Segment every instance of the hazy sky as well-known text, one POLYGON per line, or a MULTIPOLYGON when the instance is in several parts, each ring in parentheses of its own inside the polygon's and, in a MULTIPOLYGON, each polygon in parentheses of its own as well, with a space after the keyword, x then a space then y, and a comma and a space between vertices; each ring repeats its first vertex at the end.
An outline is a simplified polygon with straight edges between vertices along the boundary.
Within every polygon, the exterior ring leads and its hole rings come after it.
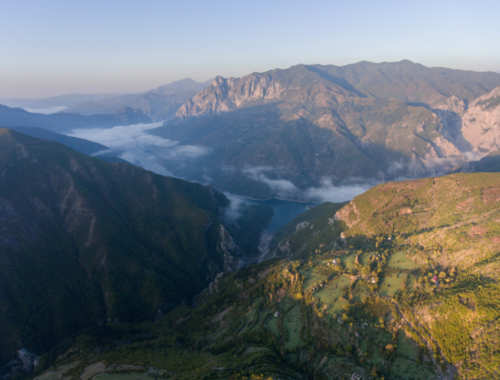
POLYGON ((70 93, 127 92, 140 91, 186 77, 201 81, 216 76, 242 76, 252 72, 288 67, 299 63, 344 65, 364 60, 376 62, 408 59, 425 65, 484 71, 500 71, 500 1, 424 0, 317 1, 269 0, 195 1, 143 0, 139 1, 115 0, 0 0, 0 98, 23 97, 39 97, 70 93))

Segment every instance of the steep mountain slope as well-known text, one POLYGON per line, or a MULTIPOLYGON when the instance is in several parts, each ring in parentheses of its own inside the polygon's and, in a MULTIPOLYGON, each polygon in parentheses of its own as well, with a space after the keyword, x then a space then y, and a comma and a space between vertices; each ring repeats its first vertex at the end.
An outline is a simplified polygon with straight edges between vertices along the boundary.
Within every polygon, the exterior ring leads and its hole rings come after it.
POLYGON ((33 127, 20 127, 18 126, 14 127, 10 126, 9 129, 34 137, 42 139, 61 143, 79 152, 89 155, 94 155, 98 158, 110 162, 120 162, 125 163, 126 161, 116 156, 116 153, 112 151, 106 146, 87 140, 79 138, 68 136, 50 131, 45 129, 33 127))
POLYGON ((49 130, 40 128, 32 127, 12 126, 8 128, 15 131, 20 133, 45 140, 55 141, 63 144, 79 152, 84 154, 91 155, 100 151, 108 150, 109 148, 101 144, 90 141, 83 139, 68 136, 49 131, 49 130))
POLYGON ((367 181, 442 174, 453 167, 464 162, 464 156, 456 147, 443 137, 439 118, 425 107, 413 107, 394 100, 356 98, 339 104, 335 111, 324 107, 311 113, 311 117, 284 119, 277 104, 250 107, 223 114, 188 119, 179 124, 170 123, 150 132, 179 142, 210 147, 213 151, 194 164, 177 168, 167 162, 168 167, 179 175, 200 181, 210 177, 214 186, 235 193, 255 197, 296 196, 311 186, 319 187, 326 178, 336 183, 356 178, 367 181), (287 182, 288 186, 279 186, 287 182))
MULTIPOLYGON (((310 228, 298 228, 279 244, 289 246, 285 254, 291 257, 309 255, 308 247, 303 247, 304 242, 319 244, 325 244, 329 247, 341 247, 343 242, 339 235, 342 231, 345 239, 352 238, 352 241, 379 236, 391 236, 413 246, 421 246, 421 251, 413 259, 422 265, 430 261, 438 265, 447 266, 451 262, 456 266, 467 268, 485 260, 485 258, 497 252, 500 232, 497 223, 500 198, 500 175, 495 173, 476 173, 472 174, 455 174, 443 177, 399 182, 391 182, 374 187, 365 193, 356 197, 347 205, 335 213, 324 213, 324 217, 305 220, 310 228), (343 228, 331 228, 339 221, 345 223, 343 228), (324 232, 328 234, 318 239, 312 239, 324 232), (285 240, 293 237, 295 244, 285 240)), ((292 221, 287 230, 291 230, 296 221, 292 221)), ((327 208, 329 204, 322 204, 318 208, 327 208)), ((281 255, 280 250, 276 250, 275 255, 281 255)))
POLYGON ((155 121, 159 121, 166 120, 174 116, 178 108, 187 100, 191 98, 198 92, 204 89, 209 83, 199 83, 189 78, 164 85, 140 94, 130 94, 89 101, 77 104, 65 111, 86 115, 106 114, 111 113, 122 107, 129 107, 143 111, 149 117, 155 121))
POLYGON ((151 119, 139 111, 128 108, 122 109, 112 115, 105 115, 85 116, 74 114, 59 113, 47 115, 28 112, 18 108, 11 108, 0 105, 0 126, 4 127, 19 126, 43 128, 55 132, 69 132, 74 129, 89 128, 109 128, 114 126, 144 123, 150 123, 151 119))
POLYGON ((161 376, 182 379, 212 378, 333 379, 492 379, 497 377, 500 361, 496 343, 499 339, 500 289, 498 285, 500 258, 500 174, 453 174, 445 177, 382 184, 373 188, 345 205, 325 204, 307 212, 280 232, 289 249, 278 253, 290 258, 279 261, 275 259, 219 277, 198 299, 197 307, 181 307, 166 315, 164 320, 155 324, 136 326, 108 326, 108 330, 90 331, 40 359, 47 368, 59 356, 50 376, 61 374, 73 378, 98 375, 119 380, 140 375, 150 378, 161 376), (127 339, 128 346, 116 346, 118 339, 127 339), (151 337, 141 341, 141 337, 149 333, 151 337))
POLYGON ((461 99, 472 99, 500 85, 497 73, 489 72, 477 72, 436 67, 431 68, 406 60, 394 63, 387 62, 378 64, 369 62, 362 62, 341 67, 330 65, 325 66, 317 65, 313 67, 332 76, 346 81, 356 89, 367 96, 378 98, 394 98, 404 102, 423 103, 431 106, 439 101, 448 97, 455 96, 461 99))
POLYGON ((163 177, 128 164, 110 164, 76 152, 58 143, 36 139, 7 129, 0 130, 0 285, 0 365, 4 365, 12 359, 15 349, 25 348, 30 352, 42 352, 58 341, 84 328, 111 321, 138 321, 150 319, 180 304, 192 302, 192 298, 221 272, 235 270, 249 253, 255 255, 258 236, 273 214, 265 207, 257 208, 240 222, 249 226, 244 242, 237 239, 239 233, 232 222, 226 229, 222 221, 227 198, 207 187, 172 178, 163 177))

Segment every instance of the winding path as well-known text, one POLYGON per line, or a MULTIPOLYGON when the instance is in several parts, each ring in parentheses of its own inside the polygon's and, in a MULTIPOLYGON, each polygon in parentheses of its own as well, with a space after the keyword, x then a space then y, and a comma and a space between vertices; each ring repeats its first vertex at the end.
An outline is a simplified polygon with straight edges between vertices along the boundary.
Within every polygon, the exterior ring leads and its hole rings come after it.
MULTIPOLYGON (((393 304, 401 317, 408 325, 419 337, 427 346, 432 355, 431 354, 431 359, 438 373, 438 379, 442 380, 445 379, 444 375, 441 368, 437 362, 434 356, 434 351, 432 346, 427 339, 423 337, 421 333, 414 327, 410 321, 406 318, 404 314, 400 309, 399 304, 393 300, 388 298, 383 298, 393 304)), ((435 341, 434 343, 438 348, 441 356, 444 360, 447 365, 449 365, 439 346, 435 341)))

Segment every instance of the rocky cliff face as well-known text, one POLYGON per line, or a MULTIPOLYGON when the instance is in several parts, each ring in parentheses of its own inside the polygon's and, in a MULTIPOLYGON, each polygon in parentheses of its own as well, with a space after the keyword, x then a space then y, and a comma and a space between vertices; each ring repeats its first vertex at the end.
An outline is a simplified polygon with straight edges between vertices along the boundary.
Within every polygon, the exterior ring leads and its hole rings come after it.
MULTIPOLYGON (((339 102, 339 98, 352 97, 356 95, 350 91, 326 80, 316 73, 309 71, 303 64, 287 70, 276 70, 261 74, 257 73, 251 74, 242 78, 224 78, 219 76, 215 78, 211 85, 187 102, 177 111, 176 116, 182 118, 233 111, 239 108, 255 105, 260 105, 272 102, 287 101, 287 105, 283 107, 284 113, 292 105, 300 103, 312 103, 320 107, 331 106, 339 102)), ((301 117, 300 112, 291 116, 301 117)))
POLYGON ((181 117, 197 116, 232 111, 251 101, 256 101, 261 103, 278 99, 284 91, 271 75, 252 74, 243 78, 231 78, 225 79, 220 76, 216 77, 208 88, 195 95, 192 99, 188 101, 177 111, 176 116, 181 117))
POLYGON ((463 152, 469 154, 470 158, 485 157, 488 153, 500 150, 500 86, 492 91, 470 101, 460 99, 452 97, 442 104, 438 106, 435 112, 442 119, 443 127, 443 135, 447 139, 463 152))

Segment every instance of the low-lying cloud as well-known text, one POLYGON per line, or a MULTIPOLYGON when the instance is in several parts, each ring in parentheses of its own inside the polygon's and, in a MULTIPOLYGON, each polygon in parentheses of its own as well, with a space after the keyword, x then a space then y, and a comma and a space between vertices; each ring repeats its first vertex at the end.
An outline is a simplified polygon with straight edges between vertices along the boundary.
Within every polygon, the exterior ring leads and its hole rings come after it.
MULTIPOLYGON (((163 123, 151 123, 149 124, 140 124, 125 126, 118 126, 107 129, 85 129, 75 130, 68 135, 81 138, 102 144, 106 146, 119 157, 138 166, 162 175, 172 175, 171 171, 159 162, 171 161, 177 163, 200 157, 210 152, 210 148, 200 146, 188 145, 180 145, 179 142, 148 134, 147 131, 158 127, 163 123)), ((95 153, 95 155, 109 154, 109 151, 95 153)))
POLYGON ((225 210, 224 215, 227 221, 234 222, 238 220, 242 215, 242 211, 244 207, 248 202, 245 198, 225 192, 224 195, 228 198, 230 202, 229 206, 225 210))
POLYGON ((280 196, 284 197, 294 195, 300 190, 290 181, 282 179, 270 179, 267 173, 272 173, 277 171, 278 169, 270 167, 264 166, 245 168, 242 172, 252 179, 256 181, 262 182, 266 184, 275 192, 280 196))
POLYGON ((331 202, 338 203, 352 200, 356 196, 366 192, 370 188, 376 184, 371 183, 346 184, 337 186, 333 185, 332 181, 325 179, 322 182, 320 187, 311 187, 304 192, 305 199, 321 202, 331 202))
POLYGON ((300 189, 290 181, 285 179, 273 179, 269 176, 283 171, 278 168, 274 168, 267 166, 259 166, 244 169, 243 172, 251 179, 264 183, 269 186, 278 197, 298 199, 322 203, 327 201, 337 203, 347 201, 352 199, 356 196, 366 191, 378 183, 371 183, 357 179, 353 179, 346 183, 339 185, 334 185, 331 179, 323 179, 319 187, 311 187, 305 190, 300 189))

